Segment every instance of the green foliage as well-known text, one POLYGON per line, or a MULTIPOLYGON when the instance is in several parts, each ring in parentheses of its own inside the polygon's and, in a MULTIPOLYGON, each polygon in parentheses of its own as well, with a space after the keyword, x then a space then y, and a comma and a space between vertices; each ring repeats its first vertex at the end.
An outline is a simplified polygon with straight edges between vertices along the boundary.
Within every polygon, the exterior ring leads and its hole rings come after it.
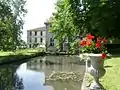
POLYGON ((22 32, 21 31, 22 28, 24 23, 23 24, 23 19, 22 19, 26 12, 25 8, 24 10, 25 1, 23 0, 17 1, 19 0, 1 0, 0 3, 0 12, 1 10, 0 15, 0 50, 15 50, 17 45, 18 45, 21 39, 20 36, 22 32))
POLYGON ((17 49, 23 49, 27 48, 27 44, 24 40, 20 40, 18 46, 17 44, 17 49))
POLYGON ((58 43, 62 48, 62 44, 67 38, 68 44, 68 49, 71 49, 73 45, 71 45, 69 44, 75 42, 76 36, 83 36, 88 33, 91 33, 96 36, 102 36, 108 38, 120 38, 119 34, 120 30, 119 32, 120 13, 120 1, 118 0, 81 0, 58 0, 57 4, 56 5, 56 12, 55 12, 50 20, 51 24, 51 29, 50 27, 51 32, 55 33, 55 38, 57 39, 58 43))
POLYGON ((12 70, 10 66, 10 68, 0 68, 0 79, 2 88, 1 86, 0 89, 5 90, 10 90, 8 89, 13 88, 13 82, 12 78, 14 74, 12 73, 16 72, 12 70))
POLYGON ((58 0, 58 2, 56 4, 56 11, 50 19, 51 27, 50 26, 50 31, 54 33, 55 35, 55 40, 56 38, 58 42, 57 43, 60 50, 61 52, 63 49, 63 42, 67 42, 68 48, 69 51, 71 49, 71 45, 70 44, 74 42, 76 38, 77 35, 79 35, 79 31, 77 27, 73 24, 73 20, 72 17, 73 13, 71 11, 69 3, 68 4, 67 0, 63 1, 65 0, 58 0))
POLYGON ((82 2, 79 1, 81 0, 68 0, 72 6, 72 10, 74 13, 76 17, 76 19, 74 19, 74 22, 77 23, 77 21, 79 22, 79 26, 80 24, 82 28, 81 27, 82 31, 89 32, 93 33, 91 34, 97 35, 104 36, 108 38, 112 37, 119 38, 119 27, 118 23, 120 20, 120 11, 119 7, 120 1, 118 0, 82 0, 82 2), (80 21, 77 20, 82 20, 80 21), (82 9, 81 7, 82 5, 82 9), (83 17, 83 21, 82 19, 83 17))

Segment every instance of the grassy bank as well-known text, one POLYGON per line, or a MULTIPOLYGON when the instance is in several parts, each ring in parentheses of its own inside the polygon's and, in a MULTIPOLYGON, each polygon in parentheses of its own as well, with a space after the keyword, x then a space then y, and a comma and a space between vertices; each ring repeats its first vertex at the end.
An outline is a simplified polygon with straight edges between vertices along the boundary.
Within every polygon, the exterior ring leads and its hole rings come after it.
MULTIPOLYGON (((119 85, 120 79, 120 56, 118 57, 119 56, 115 57, 110 58, 112 59, 107 59, 105 62, 105 66, 106 72, 105 76, 100 79, 102 80, 100 80, 102 85, 104 86, 105 90, 120 90, 120 83, 119 85)), ((91 82, 92 81, 92 77, 88 74, 88 81, 91 82)))
POLYGON ((22 49, 14 51, 15 52, 9 51, 4 52, 6 51, 0 51, 0 56, 4 56, 15 55, 19 55, 17 54, 24 55, 30 55, 35 53, 41 51, 40 49, 36 48, 33 49, 34 48, 29 49, 22 49))
POLYGON ((119 85, 120 79, 120 57, 114 57, 110 59, 107 59, 105 62, 106 69, 105 67, 106 71, 106 73, 104 77, 101 79, 101 83, 102 83, 106 90, 120 90, 120 83, 119 85))
POLYGON ((8 52, 0 51, 0 64, 7 63, 20 60, 25 59, 31 58, 34 57, 39 56, 44 54, 44 52, 42 52, 40 48, 36 48, 32 49, 25 49, 17 50, 13 52, 12 51, 8 52))

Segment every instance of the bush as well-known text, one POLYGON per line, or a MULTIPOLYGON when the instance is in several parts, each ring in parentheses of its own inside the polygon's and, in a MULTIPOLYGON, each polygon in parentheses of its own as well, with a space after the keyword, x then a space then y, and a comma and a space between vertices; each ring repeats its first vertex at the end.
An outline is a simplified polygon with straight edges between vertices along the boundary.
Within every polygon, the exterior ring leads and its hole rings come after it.
POLYGON ((120 53, 120 44, 107 44, 106 46, 108 50, 108 52, 112 53, 112 54, 116 53, 120 53))

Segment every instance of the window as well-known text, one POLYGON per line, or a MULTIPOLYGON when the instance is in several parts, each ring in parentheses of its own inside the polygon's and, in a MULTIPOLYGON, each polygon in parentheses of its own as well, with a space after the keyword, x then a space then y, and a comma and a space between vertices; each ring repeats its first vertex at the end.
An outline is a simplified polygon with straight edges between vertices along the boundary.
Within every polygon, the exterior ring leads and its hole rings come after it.
POLYGON ((54 39, 52 38, 50 38, 50 42, 53 43, 54 41, 54 39))
POLYGON ((50 38, 50 42, 52 42, 52 38, 50 38))
POLYGON ((37 38, 35 38, 35 42, 37 42, 37 38))
POLYGON ((37 36, 37 31, 35 31, 35 36, 37 36))
POLYGON ((32 32, 30 30, 29 34, 30 32, 30 36, 32 36, 32 32))
POLYGON ((54 39, 52 38, 50 38, 50 46, 54 46, 54 39))
POLYGON ((43 42, 43 38, 40 38, 40 42, 42 43, 43 42))
POLYGON ((31 44, 29 44, 29 48, 31 48, 31 44))
POLYGON ((38 43, 34 44, 33 43, 34 47, 36 47, 38 46, 38 43))
POLYGON ((42 30, 40 33, 41 37, 43 34, 42 30))
POLYGON ((50 46, 54 46, 54 43, 50 43, 50 46))
POLYGON ((30 40, 29 42, 31 42, 31 37, 30 40))

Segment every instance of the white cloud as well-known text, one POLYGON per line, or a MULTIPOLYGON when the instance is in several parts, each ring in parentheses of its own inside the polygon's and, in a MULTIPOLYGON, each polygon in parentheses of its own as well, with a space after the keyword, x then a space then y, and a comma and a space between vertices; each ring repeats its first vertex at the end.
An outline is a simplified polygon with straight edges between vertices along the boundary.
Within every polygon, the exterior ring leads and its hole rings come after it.
POLYGON ((54 5, 56 1, 57 0, 27 0, 26 6, 25 7, 28 11, 28 13, 26 15, 25 20, 24 18, 25 22, 23 32, 22 39, 26 41, 27 37, 27 34, 26 33, 28 29, 36 28, 44 25, 44 22, 51 16, 53 11, 54 11, 54 7, 56 7, 54 5))

